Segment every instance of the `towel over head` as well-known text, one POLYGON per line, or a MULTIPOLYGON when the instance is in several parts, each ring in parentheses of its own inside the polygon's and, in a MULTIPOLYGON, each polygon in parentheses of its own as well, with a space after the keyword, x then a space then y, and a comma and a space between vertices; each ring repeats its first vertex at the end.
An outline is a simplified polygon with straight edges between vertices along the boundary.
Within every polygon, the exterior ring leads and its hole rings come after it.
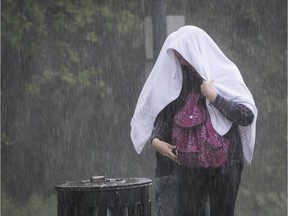
MULTIPOLYGON (((206 81, 214 80, 214 85, 216 92, 227 99, 239 104, 243 104, 252 111, 254 115, 254 119, 251 125, 247 126, 238 126, 239 128, 244 156, 247 162, 251 164, 255 144, 257 111, 253 97, 249 90, 245 84, 239 70, 235 64, 227 58, 217 45, 207 33, 201 29, 195 26, 185 26, 172 33, 166 38, 159 55, 149 76, 146 81, 138 99, 135 111, 131 121, 131 138, 135 149, 137 153, 141 152, 152 133, 154 122, 157 116, 165 107, 179 96, 182 86, 182 79, 181 66, 179 61, 174 54, 174 50, 180 53, 187 62, 192 65, 201 77, 206 81)), ((219 135, 225 135, 231 127, 233 122, 227 119, 214 107, 209 105, 210 101, 206 100, 207 108, 214 128, 219 135)))

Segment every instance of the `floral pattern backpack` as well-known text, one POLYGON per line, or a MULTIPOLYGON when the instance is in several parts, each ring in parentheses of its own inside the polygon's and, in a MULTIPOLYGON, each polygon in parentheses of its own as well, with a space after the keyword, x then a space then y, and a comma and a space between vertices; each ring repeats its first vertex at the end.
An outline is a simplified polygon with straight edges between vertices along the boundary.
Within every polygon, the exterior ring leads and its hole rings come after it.
POLYGON ((212 125, 209 114, 206 108, 204 97, 200 94, 190 93, 188 96, 184 105, 176 114, 174 118, 174 126, 172 129, 172 137, 173 143, 176 147, 181 165, 190 166, 188 167, 206 168, 210 167, 214 168, 222 166, 227 159, 230 142, 230 140, 224 136, 220 136, 215 130, 212 125))

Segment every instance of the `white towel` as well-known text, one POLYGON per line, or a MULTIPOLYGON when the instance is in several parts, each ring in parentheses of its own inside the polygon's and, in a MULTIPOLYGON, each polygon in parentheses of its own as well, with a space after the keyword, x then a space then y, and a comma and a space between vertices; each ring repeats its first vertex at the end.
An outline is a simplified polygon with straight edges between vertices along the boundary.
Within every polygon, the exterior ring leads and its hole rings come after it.
MULTIPOLYGON (((246 106, 252 111, 255 117, 251 125, 244 127, 239 126, 245 160, 250 164, 252 160, 255 142, 256 129, 257 109, 251 93, 245 84, 239 71, 236 65, 227 58, 217 45, 206 32, 199 28, 194 26, 184 26, 179 29, 168 36, 164 43, 156 62, 140 94, 133 117, 131 121, 131 138, 137 153, 140 153, 151 135, 153 128, 154 121, 163 108, 178 97, 180 93, 182 85, 182 79, 181 66, 178 59, 176 58, 173 50, 178 51, 196 70, 203 79, 209 81, 213 78, 215 89, 219 94, 227 99, 246 106)), ((210 115, 213 126, 220 135, 226 134, 233 123, 228 120, 214 107, 209 105, 209 101, 206 100, 208 111, 210 115)))

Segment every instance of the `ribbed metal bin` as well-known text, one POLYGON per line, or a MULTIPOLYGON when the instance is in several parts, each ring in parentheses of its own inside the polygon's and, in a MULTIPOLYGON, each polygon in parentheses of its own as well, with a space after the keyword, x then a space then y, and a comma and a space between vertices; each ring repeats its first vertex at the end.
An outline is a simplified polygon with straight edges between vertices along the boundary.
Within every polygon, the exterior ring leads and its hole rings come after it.
POLYGON ((151 202, 149 196, 149 187, 152 183, 151 179, 143 178, 106 178, 102 176, 96 176, 88 180, 68 182, 56 185, 55 188, 57 192, 57 208, 58 216, 151 216, 151 202))

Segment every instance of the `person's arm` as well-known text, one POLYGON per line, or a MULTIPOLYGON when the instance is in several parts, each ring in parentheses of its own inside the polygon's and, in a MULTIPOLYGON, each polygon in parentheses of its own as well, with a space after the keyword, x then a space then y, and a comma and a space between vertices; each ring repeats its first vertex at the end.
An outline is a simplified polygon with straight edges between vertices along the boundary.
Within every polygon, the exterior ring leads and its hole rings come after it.
POLYGON ((223 97, 219 95, 218 94, 215 100, 212 104, 215 107, 230 121, 242 126, 247 126, 251 124, 253 122, 254 116, 253 112, 245 106, 241 104, 238 104, 234 102, 230 101, 223 97))
POLYGON ((214 88, 214 82, 213 80, 211 81, 204 81, 201 85, 201 91, 204 96, 210 101, 212 105, 218 109, 228 120, 239 125, 243 126, 247 126, 251 124, 253 122, 254 116, 253 112, 242 104, 238 104, 232 101, 230 101, 220 95, 217 94, 214 88))
POLYGON ((160 139, 161 140, 167 140, 170 134, 169 134, 171 130, 170 127, 170 121, 168 117, 168 110, 166 106, 160 113, 159 113, 154 123, 154 127, 151 136, 151 141, 156 138, 160 139))
POLYGON ((158 152, 163 156, 167 157, 176 162, 179 163, 178 157, 173 152, 173 150, 177 147, 172 145, 165 141, 169 137, 171 136, 171 120, 169 116, 169 111, 166 106, 166 108, 165 109, 161 111, 159 115, 157 117, 154 123, 154 128, 151 135, 151 143, 154 149, 158 152))

